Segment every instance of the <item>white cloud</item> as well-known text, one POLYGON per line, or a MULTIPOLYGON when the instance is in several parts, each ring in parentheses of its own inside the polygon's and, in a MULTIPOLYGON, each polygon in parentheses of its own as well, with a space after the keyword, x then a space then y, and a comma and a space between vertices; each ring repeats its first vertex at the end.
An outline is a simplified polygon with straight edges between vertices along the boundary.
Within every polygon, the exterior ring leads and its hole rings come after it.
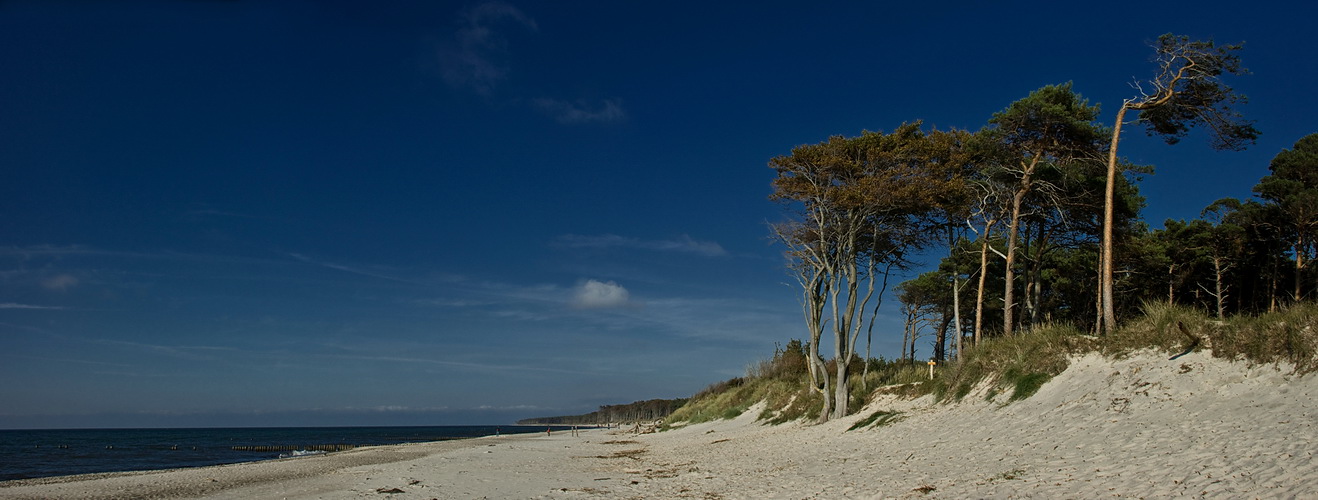
POLYGON ((56 291, 64 291, 77 285, 80 281, 75 277, 68 274, 62 274, 43 280, 41 284, 45 289, 56 291))
POLYGON ((565 124, 598 123, 609 123, 622 121, 627 117, 618 99, 607 99, 594 104, 581 100, 570 102, 557 99, 541 98, 533 101, 535 106, 559 122, 565 124))
POLYGON ((598 308, 617 307, 625 305, 629 302, 629 292, 623 287, 612 281, 604 282, 591 279, 584 282, 575 289, 572 304, 577 307, 586 308, 598 308))
POLYGON ((505 64, 500 60, 506 51, 507 41, 498 29, 507 24, 512 24, 531 31, 537 30, 536 22, 514 6, 498 1, 487 1, 476 5, 464 13, 462 26, 455 32, 450 43, 440 49, 439 54, 443 77, 448 84, 456 88, 468 88, 482 94, 488 94, 497 83, 505 78, 508 70, 505 64))
POLYGON ((688 235, 683 235, 675 239, 663 240, 644 240, 610 234, 590 236, 569 234, 558 237, 554 244, 558 246, 569 248, 634 248, 655 251, 690 253, 712 257, 727 255, 725 249, 716 242, 695 240, 688 235))

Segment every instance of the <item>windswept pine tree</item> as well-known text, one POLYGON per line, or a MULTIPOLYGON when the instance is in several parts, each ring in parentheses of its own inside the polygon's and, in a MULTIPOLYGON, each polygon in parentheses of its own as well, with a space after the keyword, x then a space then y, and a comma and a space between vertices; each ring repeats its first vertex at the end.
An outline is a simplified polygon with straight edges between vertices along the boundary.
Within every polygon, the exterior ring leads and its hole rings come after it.
POLYGON ((879 304, 891 270, 906 267, 908 253, 931 243, 925 238, 940 197, 958 177, 945 172, 944 151, 932 156, 929 144, 935 136, 921 131, 919 123, 910 123, 888 133, 866 132, 857 137, 835 136, 822 143, 795 147, 789 155, 772 158, 770 165, 777 173, 771 198, 784 204, 791 218, 773 227, 776 238, 787 247, 788 265, 802 290, 802 306, 810 336, 808 357, 812 386, 826 398, 820 421, 847 415, 850 396, 850 362, 855 358, 858 335, 878 311, 868 306, 879 304), (820 348, 825 328, 829 328, 834 349, 835 373, 829 375, 820 348))
POLYGON ((1157 67, 1155 76, 1150 81, 1133 83, 1139 96, 1126 99, 1118 110, 1109 148, 1101 256, 1100 314, 1101 332, 1109 333, 1114 329, 1116 320, 1113 292, 1115 219, 1117 178, 1121 173, 1118 157, 1118 147, 1127 112, 1133 111, 1138 114, 1138 122, 1144 124, 1149 135, 1161 136, 1169 145, 1179 142, 1192 127, 1203 126, 1210 131, 1212 147, 1221 150, 1239 150, 1254 142, 1259 133, 1251 121, 1245 120, 1235 107, 1246 102, 1246 98, 1222 81, 1222 75, 1240 75, 1248 72, 1242 65, 1237 53, 1243 45, 1216 45, 1212 40, 1200 41, 1168 33, 1161 36, 1153 45, 1157 67))

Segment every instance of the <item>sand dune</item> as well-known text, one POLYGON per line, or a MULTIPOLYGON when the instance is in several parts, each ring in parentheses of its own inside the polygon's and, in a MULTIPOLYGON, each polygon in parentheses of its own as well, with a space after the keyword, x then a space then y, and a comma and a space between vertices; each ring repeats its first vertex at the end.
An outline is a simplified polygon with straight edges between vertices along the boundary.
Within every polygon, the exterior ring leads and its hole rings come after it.
POLYGON ((634 436, 614 430, 498 437, 464 441, 376 447, 300 459, 151 473, 135 473, 0 484, 0 498, 914 498, 1108 498, 1113 497, 1318 498, 1318 466, 1313 459, 1318 422, 1318 377, 1294 377, 1287 368, 1229 363, 1198 352, 1170 362, 1164 354, 1144 353, 1116 361, 1093 354, 1074 359, 1070 368, 1028 399, 1004 405, 1005 395, 989 402, 981 391, 956 404, 935 404, 928 397, 913 400, 884 397, 850 418, 822 425, 790 424, 770 427, 754 423, 758 408, 734 420, 693 425, 662 433, 634 436), (900 412, 898 419, 881 426, 847 432, 850 425, 876 411, 900 412))

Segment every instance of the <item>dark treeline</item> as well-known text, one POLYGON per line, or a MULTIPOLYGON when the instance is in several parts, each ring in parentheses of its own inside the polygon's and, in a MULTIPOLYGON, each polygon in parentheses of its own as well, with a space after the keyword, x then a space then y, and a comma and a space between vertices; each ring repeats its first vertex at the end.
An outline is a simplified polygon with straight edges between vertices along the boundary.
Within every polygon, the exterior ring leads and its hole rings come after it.
MULTIPOLYGON (((1311 134, 1275 156, 1269 167, 1271 173, 1257 182, 1254 199, 1223 198, 1202 209, 1200 219, 1163 221, 1163 228, 1151 229, 1146 222, 1131 217, 1119 228, 1115 256, 1115 305, 1118 316, 1130 317, 1146 303, 1159 302, 1196 307, 1220 318, 1236 314, 1255 314, 1274 311, 1283 305, 1312 298, 1318 290, 1318 274, 1312 265, 1318 226, 1318 134, 1311 134)), ((982 315, 980 331, 970 320, 959 330, 971 343, 976 336, 1000 336, 1011 330, 1049 323, 1067 323, 1096 333, 1098 261, 1098 247, 1091 213, 1085 218, 1083 201, 1070 207, 1038 206, 1023 220, 1016 244, 1018 248, 1012 300, 1006 298, 1007 261, 1002 249, 1009 245, 1007 235, 992 232, 987 238, 961 238, 937 267, 895 287, 907 324, 904 358, 915 358, 916 339, 929 340, 933 357, 941 359, 954 347, 956 306, 964 319, 982 315), (1004 309, 1008 303, 1019 312, 1007 325, 1004 309), (962 284, 960 298, 953 297, 952 281, 962 284), (976 298, 980 278, 985 282, 982 298, 976 298), (1073 218, 1059 218, 1068 208, 1073 218)), ((1127 207, 1137 208, 1140 199, 1133 183, 1125 195, 1127 207)))
POLYGON ((1154 301, 1200 307, 1218 316, 1269 311, 1311 297, 1318 288, 1318 274, 1311 265, 1318 233, 1318 134, 1306 137, 1275 157, 1250 200, 1224 199, 1203 208, 1201 219, 1167 222, 1155 231, 1138 215, 1144 204, 1137 182, 1154 167, 1127 163, 1116 153, 1123 126, 1135 126, 1174 145, 1192 128, 1202 128, 1216 149, 1237 150, 1252 144, 1259 132, 1232 107, 1245 100, 1219 77, 1245 73, 1236 54, 1240 48, 1165 34, 1154 43, 1156 76, 1140 85, 1138 96, 1123 101, 1113 127, 1099 122, 1099 105, 1080 96, 1070 83, 1041 87, 991 116, 980 130, 925 130, 920 122, 907 123, 890 132, 869 132, 800 146, 768 163, 777 173, 771 198, 785 206, 788 219, 772 227, 775 238, 786 247, 790 273, 797 282, 807 333, 805 360, 811 386, 824 400, 820 421, 848 414, 850 366, 868 355, 873 326, 893 273, 913 269, 913 254, 945 254, 936 268, 893 287, 904 321, 902 359, 915 360, 918 345, 929 345, 936 360, 957 357, 985 337, 1011 336, 1048 323, 1065 323, 1095 334, 1111 333, 1117 320, 1134 316, 1144 304, 1154 301), (820 351, 826 334, 834 349, 830 360, 820 351))
POLYGON ((685 398, 677 399, 655 399, 619 405, 603 405, 597 411, 581 415, 531 418, 518 421, 518 425, 602 425, 612 423, 627 423, 650 422, 664 418, 671 414, 687 402, 685 398))

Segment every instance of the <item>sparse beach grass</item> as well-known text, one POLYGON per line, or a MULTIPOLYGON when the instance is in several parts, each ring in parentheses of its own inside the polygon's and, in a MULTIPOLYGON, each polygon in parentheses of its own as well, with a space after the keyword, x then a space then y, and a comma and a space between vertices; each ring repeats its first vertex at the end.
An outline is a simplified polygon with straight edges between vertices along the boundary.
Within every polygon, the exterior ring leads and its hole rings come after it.
POLYGON ((1301 303, 1257 316, 1240 315, 1219 320, 1191 308, 1163 303, 1145 304, 1145 314, 1118 331, 1110 339, 1104 339, 1102 353, 1112 357, 1121 357, 1140 349, 1152 348, 1175 355, 1201 349, 1210 349, 1214 357, 1260 364, 1288 363, 1294 366, 1296 374, 1306 374, 1318 370, 1318 304, 1301 303))
MULTIPOLYGON (((977 346, 967 348, 962 361, 948 360, 938 365, 931 379, 924 361, 871 359, 867 374, 860 362, 854 363, 851 396, 857 410, 876 395, 895 395, 905 397, 932 395, 941 402, 959 402, 980 385, 987 383, 987 400, 1007 394, 1007 403, 1028 398, 1054 377, 1066 370, 1072 357, 1094 351, 1118 359, 1149 348, 1173 356, 1209 349, 1215 357, 1258 364, 1290 363, 1298 375, 1318 371, 1318 305, 1303 303, 1259 316, 1240 316, 1219 320, 1193 308, 1163 303, 1145 304, 1143 316, 1132 320, 1109 337, 1092 336, 1066 324, 1039 326, 1009 337, 986 338, 977 346)), ((772 424, 814 418, 824 402, 821 394, 810 389, 802 345, 794 340, 785 348, 777 349, 773 357, 750 366, 747 375, 711 385, 670 416, 668 422, 698 423, 737 417, 759 401, 767 404, 757 419, 772 424)), ((866 419, 869 425, 881 418, 880 411, 866 419)))

